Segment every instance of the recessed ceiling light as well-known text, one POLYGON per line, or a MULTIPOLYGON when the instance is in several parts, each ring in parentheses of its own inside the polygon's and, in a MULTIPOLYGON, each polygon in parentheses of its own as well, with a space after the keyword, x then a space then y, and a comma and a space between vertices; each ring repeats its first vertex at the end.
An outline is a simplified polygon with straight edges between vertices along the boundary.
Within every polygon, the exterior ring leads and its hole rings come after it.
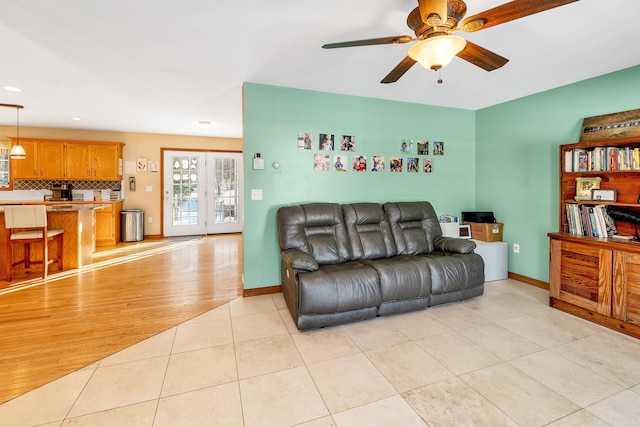
POLYGON ((79 117, 71 117, 71 120, 77 121, 81 121, 83 119, 79 117))
POLYGON ((198 124, 200 127, 206 129, 212 126, 212 122, 208 121, 199 121, 198 124))
POLYGON ((8 91, 17 92, 21 92, 21 89, 16 87, 8 86, 4 86, 1 88, 8 91))

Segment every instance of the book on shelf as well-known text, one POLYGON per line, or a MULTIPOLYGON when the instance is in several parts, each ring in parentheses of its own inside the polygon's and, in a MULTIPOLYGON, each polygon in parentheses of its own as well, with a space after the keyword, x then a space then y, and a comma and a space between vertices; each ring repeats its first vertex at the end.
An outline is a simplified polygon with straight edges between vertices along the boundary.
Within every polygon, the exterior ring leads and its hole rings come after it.
POLYGON ((612 171, 640 170, 640 147, 594 147, 593 149, 575 148, 565 151, 564 156, 564 172, 612 171))
POLYGON ((614 220, 608 214, 606 210, 606 205, 594 205, 571 203, 566 203, 566 218, 570 234, 592 237, 612 237, 617 232, 614 220))

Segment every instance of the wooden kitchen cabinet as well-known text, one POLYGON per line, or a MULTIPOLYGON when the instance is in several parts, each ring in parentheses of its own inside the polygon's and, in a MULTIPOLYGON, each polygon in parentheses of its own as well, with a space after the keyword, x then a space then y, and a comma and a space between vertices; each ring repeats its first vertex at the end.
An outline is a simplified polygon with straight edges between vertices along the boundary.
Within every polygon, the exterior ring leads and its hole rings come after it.
POLYGON ((93 161, 92 165, 93 171, 93 180, 120 180, 122 177, 122 169, 121 165, 122 159, 122 150, 123 144, 119 143, 97 143, 92 145, 92 151, 93 161))
MULTIPOLYGON (((12 159, 10 162, 11 171, 10 176, 12 180, 19 179, 38 179, 38 143, 34 140, 20 139, 20 143, 24 148, 26 155, 26 159, 16 160, 12 159)), ((15 139, 11 138, 12 145, 16 144, 15 139)))
POLYGON ((27 155, 25 160, 11 160, 11 179, 67 180, 96 180, 113 181, 122 179, 122 151, 124 144, 115 142, 77 141, 25 138, 20 140, 27 155))
POLYGON ((95 211, 95 238, 96 246, 105 246, 114 245, 121 241, 120 230, 121 214, 123 203, 121 200, 116 202, 107 202, 109 206, 95 211))
POLYGON ((65 141, 50 141, 42 142, 37 142, 38 146, 38 179, 65 179, 66 172, 65 169, 65 141))
POLYGON ((66 142, 66 156, 65 161, 66 179, 89 180, 92 178, 92 148, 91 144, 80 142, 66 142))

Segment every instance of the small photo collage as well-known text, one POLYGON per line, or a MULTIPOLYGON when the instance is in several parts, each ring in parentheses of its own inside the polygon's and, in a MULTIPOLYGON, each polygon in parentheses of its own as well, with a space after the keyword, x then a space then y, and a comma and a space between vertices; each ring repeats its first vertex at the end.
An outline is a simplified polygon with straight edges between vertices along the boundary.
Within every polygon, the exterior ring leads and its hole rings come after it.
POLYGON ((319 133, 316 138, 312 132, 298 132, 297 148, 303 150, 312 150, 317 151, 313 157, 313 171, 356 172, 388 172, 429 173, 434 172, 434 159, 426 156, 444 156, 444 141, 436 141, 400 139, 397 153, 387 157, 383 155, 376 155, 356 154, 361 147, 356 142, 356 136, 330 133, 319 133))

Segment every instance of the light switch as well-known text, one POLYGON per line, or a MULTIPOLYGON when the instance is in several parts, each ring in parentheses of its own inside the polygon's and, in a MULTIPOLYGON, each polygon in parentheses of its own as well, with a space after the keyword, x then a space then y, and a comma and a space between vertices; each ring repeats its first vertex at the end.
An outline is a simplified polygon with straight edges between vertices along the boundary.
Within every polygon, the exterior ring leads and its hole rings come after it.
POLYGON ((151 192, 152 190, 152 186, 146 186, 146 190, 147 192, 151 192))
POLYGON ((262 189, 251 189, 251 200, 262 200, 263 196, 262 193, 262 189))

